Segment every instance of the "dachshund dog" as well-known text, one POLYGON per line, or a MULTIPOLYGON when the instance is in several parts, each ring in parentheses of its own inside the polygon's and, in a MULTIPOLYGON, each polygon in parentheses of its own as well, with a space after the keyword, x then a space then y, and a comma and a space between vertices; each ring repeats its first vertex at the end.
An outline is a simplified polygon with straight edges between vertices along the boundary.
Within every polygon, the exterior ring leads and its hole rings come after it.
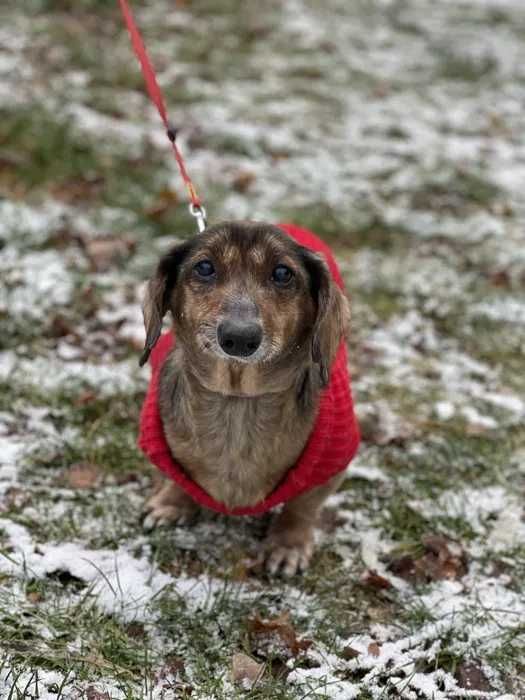
MULTIPOLYGON (((265 500, 278 486, 303 452, 315 425, 323 390, 329 384, 331 367, 344 338, 349 322, 349 305, 340 286, 336 283, 323 256, 300 244, 280 227, 256 222, 227 222, 208 228, 202 235, 175 246, 160 262, 153 278, 149 281, 143 308, 146 332, 145 362, 160 336, 163 317, 170 310, 173 321, 172 346, 159 370, 156 399, 163 432, 171 456, 181 467, 185 479, 220 505, 224 512, 246 509, 265 500)), ((323 483, 307 489, 287 501, 271 525, 262 557, 269 572, 292 575, 307 568, 314 548, 314 528, 324 500, 340 486, 345 474, 341 469, 323 483)), ((198 507, 193 497, 173 479, 167 479, 147 503, 146 526, 189 519, 198 507)))

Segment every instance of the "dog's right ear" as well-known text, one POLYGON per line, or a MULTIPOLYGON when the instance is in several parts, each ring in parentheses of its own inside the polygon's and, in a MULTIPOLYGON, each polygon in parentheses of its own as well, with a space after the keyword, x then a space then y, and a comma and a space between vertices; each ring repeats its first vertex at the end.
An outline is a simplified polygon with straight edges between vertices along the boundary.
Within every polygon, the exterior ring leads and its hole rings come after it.
POLYGON ((192 248, 192 242, 188 241, 174 247, 160 260, 154 276, 148 282, 142 309, 146 334, 145 346, 138 365, 142 366, 146 363, 153 348, 160 337, 163 319, 169 307, 170 296, 177 282, 180 266, 192 248))
POLYGON ((327 264, 322 256, 307 249, 303 249, 302 253, 303 261, 310 278, 310 292, 317 308, 315 321, 312 332, 311 351, 311 357, 314 364, 318 367, 320 380, 323 387, 328 385, 331 366, 336 356, 341 340, 347 332, 350 318, 350 311, 347 298, 332 277, 327 264))

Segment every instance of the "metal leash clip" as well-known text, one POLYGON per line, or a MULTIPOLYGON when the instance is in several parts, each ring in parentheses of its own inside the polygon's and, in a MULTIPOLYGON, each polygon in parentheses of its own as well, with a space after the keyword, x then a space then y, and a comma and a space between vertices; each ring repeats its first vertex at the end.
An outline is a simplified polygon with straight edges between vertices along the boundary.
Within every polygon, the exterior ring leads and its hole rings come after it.
POLYGON ((198 232, 203 233, 206 228, 207 224, 206 209, 202 205, 191 203, 189 206, 189 210, 191 215, 196 218, 197 222, 198 232))

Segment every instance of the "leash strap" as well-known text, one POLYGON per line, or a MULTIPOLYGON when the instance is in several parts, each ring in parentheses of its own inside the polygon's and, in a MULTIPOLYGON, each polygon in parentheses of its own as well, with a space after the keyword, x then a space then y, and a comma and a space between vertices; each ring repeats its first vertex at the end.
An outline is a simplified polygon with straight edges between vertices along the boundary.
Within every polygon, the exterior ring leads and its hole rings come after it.
POLYGON ((191 179, 188 174, 182 155, 176 143, 177 130, 170 125, 162 92, 158 84, 154 70, 140 33, 135 22, 133 14, 127 0, 119 0, 120 6, 131 40, 133 49, 140 64, 150 99, 156 107, 164 125, 173 150, 180 173, 188 192, 191 203, 190 212, 197 220, 199 232, 203 231, 206 226, 206 213, 204 208, 191 179))

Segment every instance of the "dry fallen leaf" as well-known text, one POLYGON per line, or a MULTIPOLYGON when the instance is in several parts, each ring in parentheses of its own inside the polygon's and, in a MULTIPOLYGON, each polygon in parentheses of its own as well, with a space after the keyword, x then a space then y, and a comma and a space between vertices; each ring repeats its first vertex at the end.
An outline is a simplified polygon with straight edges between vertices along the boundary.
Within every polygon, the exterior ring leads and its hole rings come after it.
POLYGON ((493 690, 488 680, 478 663, 465 661, 461 663, 456 670, 456 678, 460 687, 470 690, 489 692, 493 690))
POLYGON ((257 663, 255 660, 243 653, 238 652, 233 655, 232 662, 232 681, 240 683, 252 687, 262 676, 264 672, 264 664, 257 663))
POLYGON ((172 208, 179 204, 179 198, 177 192, 168 188, 166 188, 159 192, 154 203, 145 211, 146 215, 155 219, 161 218, 172 208))
POLYGON ((125 627, 125 631, 128 636, 134 639, 143 639, 146 635, 145 628, 143 624, 138 622, 132 622, 125 627))
POLYGON ((103 272, 107 271, 114 265, 120 262, 126 261, 135 248, 135 242, 126 238, 117 238, 109 237, 91 239, 85 238, 82 239, 82 245, 85 253, 88 258, 94 272, 103 272))
POLYGON ((409 555, 404 555, 399 557, 395 557, 391 559, 388 565, 388 569, 397 576, 406 580, 415 581, 420 580, 420 573, 416 565, 415 559, 409 555))
MULTIPOLYGON (((155 674, 156 681, 162 681, 169 678, 179 677, 185 672, 185 665, 183 659, 173 654, 171 654, 165 657, 165 662, 155 674)), ((179 685, 184 685, 181 680, 179 685)))
POLYGON ((76 399, 74 403, 75 407, 80 407, 92 403, 97 400, 97 394, 93 391, 85 391, 76 399))
POLYGON ((467 562, 465 552, 459 543, 439 535, 429 535, 422 538, 422 543, 427 552, 424 558, 432 580, 449 579, 458 579, 463 577, 467 572, 467 562))
POLYGON ((402 445, 415 434, 415 428, 400 416, 393 412, 389 405, 384 401, 379 401, 372 410, 360 418, 360 424, 362 436, 364 440, 380 446, 384 446, 390 444, 397 444, 402 445))
POLYGON ((393 559, 388 566, 389 570, 400 577, 413 582, 427 582, 447 579, 452 580, 461 579, 468 571, 466 554, 460 544, 441 535, 426 535, 421 540, 424 550, 423 554, 417 558, 407 555, 393 559))
POLYGON ((14 486, 7 489, 0 504, 0 512, 7 511, 13 509, 20 509, 31 500, 31 494, 23 489, 14 486))
POLYGON ((305 639, 298 639, 296 632, 292 624, 289 611, 286 611, 274 619, 264 620, 257 614, 253 619, 249 620, 248 625, 250 633, 258 635, 277 635, 296 657, 300 652, 305 651, 311 646, 313 640, 305 639))
POLYGON ((92 177, 86 178, 77 176, 73 179, 68 180, 52 187, 53 196, 57 199, 72 204, 77 204, 91 200, 99 196, 105 182, 103 177, 92 177))
POLYGON ((390 581, 373 570, 366 570, 362 575, 360 579, 362 585, 377 590, 385 590, 393 587, 390 581))
POLYGON ((375 657, 379 657, 381 652, 381 650, 380 646, 377 642, 373 642, 368 645, 368 646, 367 650, 370 655, 375 657))
POLYGON ((66 484, 69 488, 78 489, 84 489, 93 488, 99 481, 101 477, 101 472, 98 466, 90 463, 78 463, 71 466, 67 471, 64 476, 66 484))
POLYGON ((86 700, 111 700, 110 695, 106 692, 101 692, 97 690, 92 686, 89 686, 86 690, 86 700))
POLYGON ((245 193, 252 185, 256 178, 256 174, 250 171, 242 170, 237 173, 234 177, 232 184, 234 190, 241 193, 245 193))
POLYGON ((73 336, 79 338, 71 322, 63 316, 58 314, 51 319, 48 332, 51 337, 56 338, 62 338, 68 336, 73 336))
POLYGON ((43 597, 41 593, 37 591, 31 591, 27 594, 26 598, 27 596, 28 601, 34 604, 40 603, 43 599, 43 597))
POLYGON ((341 652, 340 655, 343 659, 347 660, 351 660, 357 658, 360 654, 360 652, 350 646, 346 646, 341 652))

